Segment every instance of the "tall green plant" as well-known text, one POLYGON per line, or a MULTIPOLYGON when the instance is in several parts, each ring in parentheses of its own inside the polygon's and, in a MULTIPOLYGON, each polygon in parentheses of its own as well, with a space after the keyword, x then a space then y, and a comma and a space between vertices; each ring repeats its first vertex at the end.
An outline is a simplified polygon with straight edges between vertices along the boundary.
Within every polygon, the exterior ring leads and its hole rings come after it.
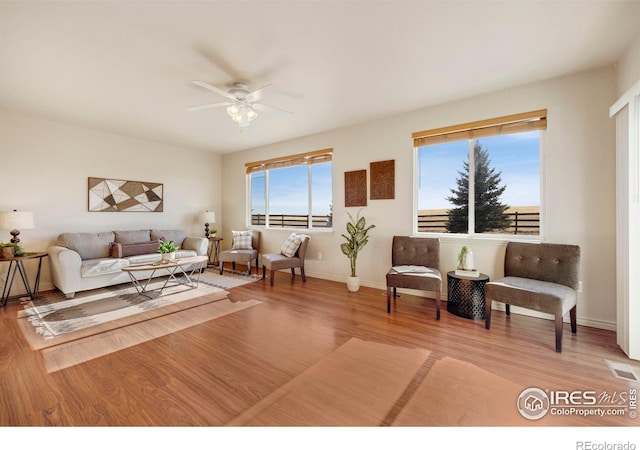
POLYGON ((350 220, 346 225, 346 228, 348 235, 342 234, 347 242, 341 244, 341 251, 350 259, 351 271, 351 276, 356 278, 356 264, 358 254, 368 242, 368 231, 376 226, 374 225, 366 226, 366 221, 364 217, 360 217, 360 211, 358 211, 355 220, 351 214, 347 212, 350 220))

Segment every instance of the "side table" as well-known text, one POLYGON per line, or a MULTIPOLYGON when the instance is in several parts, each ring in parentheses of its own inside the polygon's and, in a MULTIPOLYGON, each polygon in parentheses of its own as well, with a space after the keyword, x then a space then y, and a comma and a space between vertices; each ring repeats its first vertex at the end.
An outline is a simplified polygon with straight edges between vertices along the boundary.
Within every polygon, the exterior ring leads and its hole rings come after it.
POLYGON ((44 252, 38 252, 36 253, 28 253, 23 256, 16 256, 9 258, 0 259, 0 262, 9 262, 9 267, 3 288, 2 299, 2 306, 6 306, 12 288, 16 273, 19 272, 22 279, 23 284, 30 299, 33 300, 38 296, 40 278, 42 262, 43 258, 48 256, 48 253, 44 252), (38 263, 35 281, 33 290, 31 289, 27 273, 24 266, 24 261, 37 259, 38 263))
POLYGON ((484 289, 485 285, 489 280, 489 276, 482 273, 477 277, 469 277, 456 275, 454 270, 447 273, 447 288, 448 292, 447 311, 452 313, 461 317, 477 320, 485 318, 485 293, 484 289))
POLYGON ((216 237, 208 237, 210 244, 208 258, 209 256, 208 262, 208 266, 216 266, 219 264, 220 242, 224 238, 216 237), (213 262, 211 259, 213 253, 213 262))

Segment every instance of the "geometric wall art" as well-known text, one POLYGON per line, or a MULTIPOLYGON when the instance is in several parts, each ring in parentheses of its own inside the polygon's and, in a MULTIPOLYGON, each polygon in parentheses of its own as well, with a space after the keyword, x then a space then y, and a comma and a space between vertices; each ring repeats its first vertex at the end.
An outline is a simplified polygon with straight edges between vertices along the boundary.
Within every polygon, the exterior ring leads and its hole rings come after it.
POLYGON ((345 172, 345 207, 363 206, 367 206, 367 177, 366 170, 357 170, 355 171, 345 172))
POLYGON ((88 177, 88 208, 90 212, 163 212, 163 184, 159 183, 122 180, 88 177))
POLYGON ((372 199, 394 199, 395 195, 395 160, 386 160, 388 161, 371 162, 370 165, 371 188, 370 197, 372 199))

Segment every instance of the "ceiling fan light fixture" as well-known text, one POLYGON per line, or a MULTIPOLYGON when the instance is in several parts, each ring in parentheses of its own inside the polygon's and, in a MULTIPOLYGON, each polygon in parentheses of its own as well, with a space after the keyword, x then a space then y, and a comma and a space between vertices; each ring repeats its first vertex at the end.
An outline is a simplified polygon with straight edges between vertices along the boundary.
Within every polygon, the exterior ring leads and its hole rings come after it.
POLYGON ((247 127, 251 121, 253 121, 258 115, 252 107, 247 105, 232 105, 227 108, 227 112, 236 123, 241 127, 247 127))

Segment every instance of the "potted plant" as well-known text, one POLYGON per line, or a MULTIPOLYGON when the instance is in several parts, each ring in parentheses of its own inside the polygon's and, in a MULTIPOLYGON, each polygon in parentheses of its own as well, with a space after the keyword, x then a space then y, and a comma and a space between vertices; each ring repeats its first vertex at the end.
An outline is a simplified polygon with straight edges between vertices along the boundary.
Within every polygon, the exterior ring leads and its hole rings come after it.
POLYGON ((175 260, 177 248, 172 240, 165 242, 161 240, 158 248, 158 252, 162 255, 162 261, 175 260))
POLYGON ((21 247, 16 243, 10 243, 12 242, 4 243, 0 243, 0 258, 11 258, 15 256, 23 256, 26 254, 21 247))
POLYGON ((356 268, 357 258, 358 254, 368 242, 368 231, 376 226, 374 225, 366 226, 366 221, 364 217, 360 217, 360 210, 355 219, 347 211, 350 221, 345 225, 348 235, 342 234, 342 236, 348 241, 341 244, 341 251, 350 259, 351 275, 347 281, 347 286, 350 292, 354 292, 358 291, 360 286, 356 268))

